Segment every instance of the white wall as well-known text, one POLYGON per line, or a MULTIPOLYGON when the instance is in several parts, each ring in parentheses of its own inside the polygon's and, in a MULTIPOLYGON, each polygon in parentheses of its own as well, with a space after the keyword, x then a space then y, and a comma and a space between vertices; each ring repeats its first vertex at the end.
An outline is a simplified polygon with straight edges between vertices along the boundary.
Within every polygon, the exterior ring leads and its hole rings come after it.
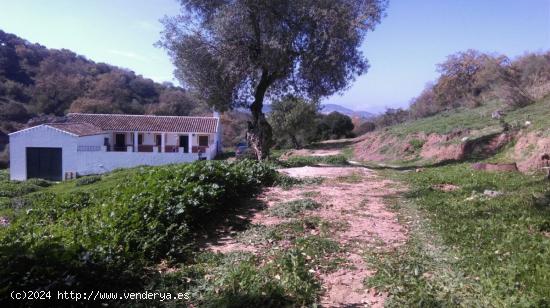
POLYGON ((103 146, 104 144, 104 138, 107 138, 112 139, 111 134, 104 134, 87 136, 83 136, 76 138, 77 140, 77 144, 80 146, 103 146))
POLYGON ((101 151, 97 152, 78 152, 78 169, 79 175, 97 174, 107 172, 119 168, 127 168, 142 165, 149 165, 153 166, 166 164, 191 162, 198 159, 198 155, 189 153, 157 153, 135 152, 106 152, 101 151))
MULTIPOLYGON (((158 165, 191 162, 198 159, 198 153, 163 153, 129 152, 83 151, 78 151, 78 146, 97 146, 102 147, 104 138, 108 137, 112 143, 114 139, 112 133, 88 136, 77 137, 45 125, 41 125, 36 127, 24 130, 10 135, 10 180, 26 180, 26 147, 45 147, 62 148, 62 177, 68 172, 78 173, 80 175, 103 173, 118 168, 125 168, 143 165, 158 165)), ((218 137, 214 134, 209 134, 210 149, 205 154, 208 160, 215 156, 215 142, 218 137)), ((167 145, 178 145, 179 134, 167 134, 167 145)), ((144 137, 144 144, 154 144, 153 134, 146 133, 144 137)), ((189 134, 193 146, 198 145, 198 135, 208 135, 206 134, 189 134)), ((132 144, 134 140, 130 140, 127 144, 132 144)))
POLYGON ((154 134, 150 133, 144 133, 143 136, 143 144, 146 145, 155 145, 155 143, 154 134))
POLYGON ((48 126, 42 125, 24 130, 10 135, 10 180, 26 180, 27 176, 26 163, 26 147, 39 147, 62 148, 62 176, 67 172, 77 172, 77 161, 76 157, 77 151, 77 141, 78 137, 68 134, 48 126))

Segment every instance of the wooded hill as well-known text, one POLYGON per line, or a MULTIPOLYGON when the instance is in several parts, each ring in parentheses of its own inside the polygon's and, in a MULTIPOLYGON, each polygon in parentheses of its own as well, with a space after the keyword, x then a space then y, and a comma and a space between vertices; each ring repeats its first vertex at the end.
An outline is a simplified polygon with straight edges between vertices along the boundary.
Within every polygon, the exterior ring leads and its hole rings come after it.
POLYGON ((484 53, 476 50, 469 50, 449 55, 445 61, 437 65, 438 78, 432 82, 427 84, 424 90, 416 97, 412 99, 408 109, 389 109, 383 114, 374 119, 377 127, 384 127, 412 121, 464 108, 472 109, 486 105, 494 101, 499 101, 499 106, 492 111, 509 111, 524 107, 537 102, 550 95, 550 51, 535 53, 528 53, 512 59, 504 55, 484 53))

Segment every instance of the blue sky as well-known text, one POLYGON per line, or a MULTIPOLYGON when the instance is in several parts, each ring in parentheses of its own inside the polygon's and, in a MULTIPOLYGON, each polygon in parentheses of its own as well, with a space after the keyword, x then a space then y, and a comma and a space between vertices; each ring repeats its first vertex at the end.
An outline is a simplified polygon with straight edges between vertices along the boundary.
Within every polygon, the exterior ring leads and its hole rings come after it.
MULTIPOLYGON (((358 110, 378 112, 387 107, 405 107, 422 89, 426 83, 436 78, 435 65, 445 60, 446 56, 455 52, 472 48, 487 52, 501 53, 513 57, 520 55, 527 51, 546 51, 550 49, 550 0, 390 0, 387 16, 374 32, 370 33, 361 49, 370 61, 371 67, 367 74, 358 78, 342 95, 335 95, 326 99, 326 103, 335 103, 358 110)), ((104 62, 127 68, 156 81, 174 81, 172 74, 174 68, 164 50, 154 47, 162 27, 159 21, 164 15, 176 15, 180 7, 175 0, 96 0, 90 1, 56 0, 47 1, 35 0, 0 0, 0 29, 52 48, 67 48, 98 62, 104 62)))

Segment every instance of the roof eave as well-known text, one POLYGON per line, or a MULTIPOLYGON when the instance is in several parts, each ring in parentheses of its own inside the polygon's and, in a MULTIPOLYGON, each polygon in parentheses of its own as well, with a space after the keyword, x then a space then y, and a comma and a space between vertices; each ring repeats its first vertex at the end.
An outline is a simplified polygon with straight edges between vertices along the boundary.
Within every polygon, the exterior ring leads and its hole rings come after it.
POLYGON ((16 135, 22 133, 27 132, 33 129, 35 129, 42 126, 43 127, 47 127, 54 130, 67 134, 73 136, 78 137, 78 135, 76 134, 65 131, 51 126, 47 124, 41 124, 37 125, 30 127, 17 131, 13 132, 8 134, 8 136, 16 135))

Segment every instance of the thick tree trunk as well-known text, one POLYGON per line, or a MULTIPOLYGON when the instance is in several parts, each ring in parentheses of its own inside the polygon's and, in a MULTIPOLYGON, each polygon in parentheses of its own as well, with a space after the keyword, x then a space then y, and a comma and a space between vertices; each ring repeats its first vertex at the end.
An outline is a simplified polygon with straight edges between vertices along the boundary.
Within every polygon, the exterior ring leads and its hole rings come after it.
POLYGON ((269 151, 272 145, 272 128, 265 118, 265 114, 261 113, 257 115, 253 115, 253 120, 249 124, 247 135, 247 140, 250 145, 254 151, 258 160, 262 160, 266 159, 269 155, 269 151))
POLYGON ((254 151, 258 160, 265 160, 269 155, 269 151, 272 145, 272 129, 269 123, 268 123, 262 110, 263 106, 263 102, 267 89, 271 83, 271 79, 265 71, 264 71, 255 92, 255 99, 250 108, 252 115, 252 120, 248 124, 247 141, 254 151))

